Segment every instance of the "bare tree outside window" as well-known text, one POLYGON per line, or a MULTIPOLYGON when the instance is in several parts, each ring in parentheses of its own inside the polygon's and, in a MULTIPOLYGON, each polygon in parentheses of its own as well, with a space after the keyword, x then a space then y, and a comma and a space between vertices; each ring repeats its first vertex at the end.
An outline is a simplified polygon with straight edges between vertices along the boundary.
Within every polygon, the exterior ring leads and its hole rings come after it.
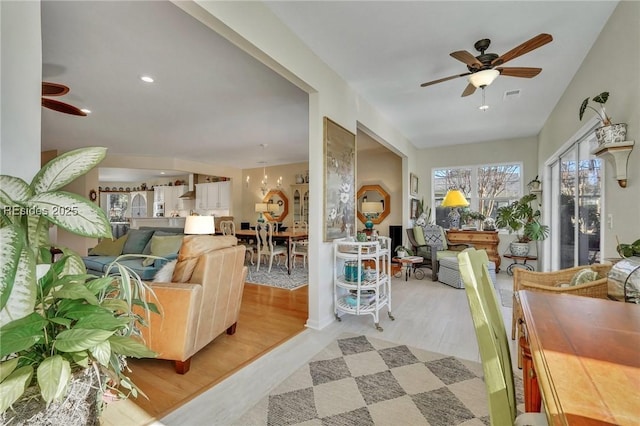
POLYGON ((486 217, 496 217, 498 208, 506 205, 515 200, 520 198, 522 190, 522 164, 501 164, 497 165, 481 165, 468 167, 437 169, 433 171, 434 204, 436 216, 436 223, 444 227, 449 227, 447 216, 451 209, 439 207, 447 191, 452 188, 460 189, 469 201, 471 205, 466 209, 479 212, 486 217))

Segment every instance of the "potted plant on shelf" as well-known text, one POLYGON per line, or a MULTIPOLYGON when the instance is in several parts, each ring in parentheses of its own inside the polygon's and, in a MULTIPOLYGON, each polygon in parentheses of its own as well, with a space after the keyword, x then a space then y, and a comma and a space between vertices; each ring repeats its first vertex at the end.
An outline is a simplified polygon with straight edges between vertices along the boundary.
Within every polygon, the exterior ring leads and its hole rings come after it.
POLYGON ((500 228, 507 228, 510 233, 516 232, 518 238, 510 244, 510 249, 513 256, 526 256, 529 251, 529 242, 543 240, 549 236, 549 227, 539 222, 541 211, 532 207, 532 202, 538 197, 534 194, 528 194, 507 206, 499 208, 497 211, 496 226, 500 228))
POLYGON ((611 118, 607 114, 604 105, 607 101, 609 97, 609 92, 603 92, 591 99, 591 100, 599 105, 597 109, 589 105, 589 98, 584 99, 579 110, 579 118, 582 119, 586 109, 591 109, 596 113, 602 125, 602 126, 596 129, 596 137, 600 145, 607 143, 620 142, 624 142, 626 139, 626 123, 622 123, 612 124, 611 118))
POLYGON ((53 224, 74 234, 95 238, 111 238, 111 228, 105 214, 96 204, 85 198, 59 189, 96 166, 105 157, 106 149, 93 147, 71 151, 52 160, 40 170, 29 185, 18 177, 0 175, 0 287, 2 291, 0 304, 0 424, 97 424, 103 399, 137 396, 139 391, 126 375, 126 357, 152 357, 156 355, 141 342, 138 327, 146 322, 150 311, 157 311, 154 306, 145 302, 145 292, 152 291, 138 276, 116 261, 103 277, 87 275, 83 261, 77 253, 63 247, 61 259, 52 260, 49 227, 53 224), (134 313, 134 305, 142 306, 142 315, 134 313))

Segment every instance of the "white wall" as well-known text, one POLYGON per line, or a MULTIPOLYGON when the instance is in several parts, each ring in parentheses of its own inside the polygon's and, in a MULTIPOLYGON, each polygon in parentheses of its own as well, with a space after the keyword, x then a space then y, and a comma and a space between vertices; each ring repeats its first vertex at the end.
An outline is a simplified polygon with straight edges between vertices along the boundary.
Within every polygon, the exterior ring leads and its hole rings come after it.
MULTIPOLYGON (((420 185, 419 190, 425 201, 425 208, 432 205, 433 193, 432 195, 431 175, 434 168, 438 167, 451 167, 486 164, 521 162, 523 166, 523 194, 529 192, 525 185, 538 174, 537 154, 538 144, 536 136, 528 138, 523 138, 462 145, 456 145, 454 149, 446 146, 420 150, 418 156, 421 167, 418 171, 420 185)), ((505 232, 500 234, 500 244, 498 250, 501 255, 507 251, 508 244, 516 237, 505 232)), ((502 258, 501 271, 512 261, 502 258)))
POLYGON ((626 122, 628 126, 627 139, 637 141, 628 161, 628 188, 621 188, 613 177, 615 171, 610 163, 606 163, 604 187, 603 225, 607 214, 613 214, 613 229, 604 228, 604 250, 601 254, 601 258, 618 257, 615 249, 617 235, 621 242, 633 242, 640 237, 640 37, 640 2, 630 1, 622 1, 618 5, 593 46, 570 84, 546 122, 539 136, 539 146, 538 161, 541 171, 545 161, 585 124, 579 121, 578 114, 579 106, 584 98, 594 96, 604 91, 610 91, 610 96, 605 108, 615 122, 626 122))
POLYGON ((0 117, 0 174, 20 177, 29 183, 40 167, 41 99, 42 63, 40 5, 40 1, 16 2, 0 1, 0 39, 1 69, 0 98, 1 102, 0 117))
MULTIPOLYGON (((309 317, 307 325, 313 328, 321 328, 334 321, 333 310, 332 268, 325 267, 333 264, 332 244, 322 242, 323 228, 323 117, 327 116, 355 134, 359 122, 400 151, 408 158, 413 158, 414 150, 409 142, 363 99, 357 96, 347 84, 321 61, 280 22, 265 5, 257 2, 197 2, 208 14, 204 13, 194 3, 176 2, 177 5, 200 19, 205 23, 309 93, 309 134, 310 216, 309 317)), ((408 178, 408 168, 403 163, 403 173, 408 178)))

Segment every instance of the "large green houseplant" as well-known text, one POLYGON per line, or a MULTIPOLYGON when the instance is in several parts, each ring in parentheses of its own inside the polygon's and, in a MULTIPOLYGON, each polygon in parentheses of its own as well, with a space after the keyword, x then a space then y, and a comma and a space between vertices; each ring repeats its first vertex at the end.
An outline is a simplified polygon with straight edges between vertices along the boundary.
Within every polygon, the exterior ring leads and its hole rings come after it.
POLYGON ((103 211, 90 200, 60 189, 97 165, 106 156, 106 148, 91 147, 68 152, 52 160, 40 170, 29 185, 20 178, 4 175, 0 176, 0 348, 0 421, 15 424, 96 423, 103 396, 125 397, 140 392, 126 375, 126 357, 152 357, 156 355, 141 342, 138 327, 148 321, 147 314, 156 307, 146 303, 149 289, 139 277, 116 261, 103 277, 88 276, 81 257, 70 249, 62 249, 62 257, 54 262, 50 253, 49 228, 52 224, 78 235, 96 238, 111 238, 111 227, 103 211), (84 387, 92 406, 69 408, 70 395, 75 392, 72 387, 86 376, 91 384, 84 387), (133 305, 142 305, 143 316, 133 312, 133 305), (79 421, 78 410, 89 417, 79 421), (64 410, 71 410, 71 420, 65 417, 64 410), (42 269, 42 273, 36 276, 36 269, 42 269))
POLYGON ((528 242, 533 241, 543 240, 549 236, 549 227, 540 222, 541 211, 533 208, 532 203, 538 197, 534 194, 527 194, 520 199, 511 203, 507 206, 497 209, 496 227, 508 229, 509 233, 517 233, 516 245, 511 245, 511 251, 513 255, 527 256, 528 252, 528 242))

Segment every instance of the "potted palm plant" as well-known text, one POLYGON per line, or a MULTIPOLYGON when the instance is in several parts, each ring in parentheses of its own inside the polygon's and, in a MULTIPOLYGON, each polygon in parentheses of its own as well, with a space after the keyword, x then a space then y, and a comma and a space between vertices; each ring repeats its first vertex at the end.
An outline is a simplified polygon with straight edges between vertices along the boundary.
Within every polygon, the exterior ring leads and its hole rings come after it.
POLYGON ((155 353, 149 350, 140 339, 139 327, 146 322, 150 311, 157 311, 153 305, 144 302, 148 287, 136 275, 116 261, 103 277, 88 275, 80 256, 71 250, 62 248, 62 257, 54 261, 48 236, 49 226, 53 224, 78 235, 96 238, 111 238, 111 227, 103 211, 90 200, 60 189, 98 164, 106 154, 106 149, 91 147, 68 152, 52 160, 37 173, 30 185, 18 177, 2 175, 0 181, 0 340, 0 424, 97 424, 104 395, 125 398, 140 392, 125 374, 127 357, 154 357, 155 353), (142 306, 142 314, 135 314, 134 305, 142 306))
POLYGON ((512 255, 517 256, 526 256, 529 251, 529 242, 543 240, 549 236, 549 227, 540 222, 541 213, 539 209, 533 209, 532 202, 538 197, 534 194, 528 194, 507 206, 497 209, 496 227, 505 228, 511 233, 515 232, 517 235, 517 239, 509 245, 512 255))
POLYGON ((607 115, 604 104, 606 103, 609 97, 609 92, 603 92, 591 99, 591 100, 599 105, 597 109, 589 105, 590 98, 584 99, 579 110, 579 118, 582 119, 586 110, 590 109, 596 113, 602 125, 602 126, 596 129, 596 137, 600 145, 607 143, 620 142, 624 142, 626 139, 626 123, 622 123, 612 124, 611 118, 607 115))

